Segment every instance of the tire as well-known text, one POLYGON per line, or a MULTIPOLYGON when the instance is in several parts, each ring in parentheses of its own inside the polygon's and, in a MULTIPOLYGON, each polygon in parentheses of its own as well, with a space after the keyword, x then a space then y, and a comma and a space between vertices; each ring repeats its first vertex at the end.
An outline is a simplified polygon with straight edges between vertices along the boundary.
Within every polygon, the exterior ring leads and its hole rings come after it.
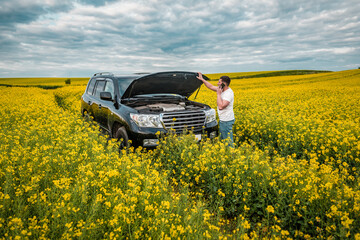
POLYGON ((127 133, 125 127, 121 127, 117 129, 115 136, 116 139, 120 142, 119 149, 120 150, 124 149, 125 147, 128 148, 129 148, 130 145, 129 142, 128 134, 127 133))

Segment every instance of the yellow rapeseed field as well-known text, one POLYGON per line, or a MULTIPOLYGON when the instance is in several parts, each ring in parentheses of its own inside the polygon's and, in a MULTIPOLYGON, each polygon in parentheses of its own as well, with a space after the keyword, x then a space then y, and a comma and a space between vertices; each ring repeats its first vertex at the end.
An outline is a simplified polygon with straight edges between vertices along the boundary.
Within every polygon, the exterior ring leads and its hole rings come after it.
POLYGON ((89 79, 90 78, 0 78, 0 87, 1 85, 22 86, 30 86, 51 87, 62 86, 66 85, 66 81, 69 80, 71 85, 86 85, 89 79))
MULTIPOLYGON (((206 139, 197 144, 191 134, 181 137, 170 135, 161 140, 158 148, 149 151, 131 148, 118 152, 116 142, 101 134, 94 123, 83 120, 80 114, 80 98, 86 86, 66 86, 54 89, 11 87, 0 87, 0 239, 251 239, 265 238, 270 239, 360 239, 360 138, 360 70, 305 75, 240 79, 234 79, 229 86, 235 91, 235 148, 228 148, 223 142, 206 139)), ((216 94, 202 86, 196 100, 216 107, 216 94)))

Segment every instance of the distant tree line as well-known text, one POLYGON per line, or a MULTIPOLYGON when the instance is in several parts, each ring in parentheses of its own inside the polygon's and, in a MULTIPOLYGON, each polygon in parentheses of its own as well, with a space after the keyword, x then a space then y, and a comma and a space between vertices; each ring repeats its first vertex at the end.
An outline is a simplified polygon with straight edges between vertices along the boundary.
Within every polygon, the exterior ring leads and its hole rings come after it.
POLYGON ((244 76, 232 77, 232 79, 236 79, 253 78, 269 77, 280 76, 299 75, 313 74, 322 73, 326 73, 331 72, 333 71, 315 70, 289 70, 287 71, 276 71, 267 73, 255 74, 257 75, 244 76))

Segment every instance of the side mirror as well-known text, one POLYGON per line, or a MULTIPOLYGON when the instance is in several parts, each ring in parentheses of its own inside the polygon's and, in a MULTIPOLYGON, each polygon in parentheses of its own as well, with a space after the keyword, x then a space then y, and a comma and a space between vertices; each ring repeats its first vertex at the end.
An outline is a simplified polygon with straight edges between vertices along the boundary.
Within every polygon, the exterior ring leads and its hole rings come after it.
POLYGON ((111 101, 113 100, 112 95, 110 92, 100 92, 100 99, 107 101, 111 101))

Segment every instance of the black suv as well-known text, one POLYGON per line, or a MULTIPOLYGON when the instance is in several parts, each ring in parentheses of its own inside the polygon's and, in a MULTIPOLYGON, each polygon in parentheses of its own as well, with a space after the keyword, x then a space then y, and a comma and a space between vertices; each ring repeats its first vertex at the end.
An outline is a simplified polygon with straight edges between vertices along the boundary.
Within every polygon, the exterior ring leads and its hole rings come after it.
POLYGON ((188 98, 201 86, 202 82, 196 78, 196 73, 190 72, 161 72, 152 74, 137 74, 130 76, 117 76, 111 73, 96 73, 89 81, 86 89, 81 99, 81 111, 83 115, 90 115, 100 126, 109 133, 110 137, 122 139, 121 147, 129 146, 128 140, 131 140, 132 144, 136 146, 152 147, 158 145, 158 138, 159 134, 168 133, 172 128, 177 134, 190 130, 194 133, 197 139, 204 137, 213 138, 217 136, 217 129, 218 129, 215 110, 204 104, 188 100, 188 98))

